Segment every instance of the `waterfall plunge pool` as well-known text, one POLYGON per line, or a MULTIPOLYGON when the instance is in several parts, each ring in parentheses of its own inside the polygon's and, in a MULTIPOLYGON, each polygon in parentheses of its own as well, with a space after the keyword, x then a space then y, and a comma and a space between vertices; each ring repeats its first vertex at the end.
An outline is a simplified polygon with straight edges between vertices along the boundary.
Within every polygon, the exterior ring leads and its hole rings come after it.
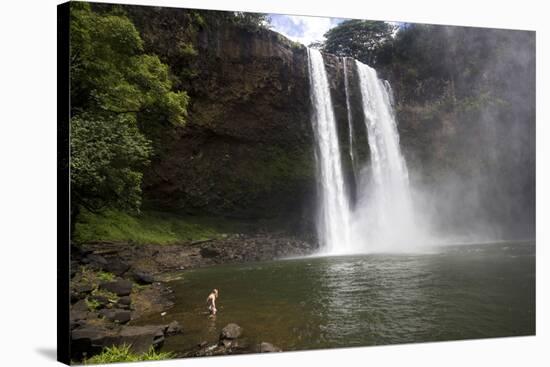
POLYGON ((535 334, 535 242, 507 242, 495 244, 445 246, 423 254, 381 254, 302 258, 194 269, 180 273, 178 279, 168 282, 175 294, 175 305, 165 316, 155 315, 140 320, 140 324, 160 324, 177 320, 184 328, 183 334, 168 338, 163 347, 164 351, 186 352, 203 341, 216 343, 220 330, 231 321, 243 327, 243 337, 253 343, 265 341, 277 345, 285 351, 463 339, 527 335, 535 334), (212 288, 219 288, 218 314, 212 319, 205 312, 205 299, 212 288))

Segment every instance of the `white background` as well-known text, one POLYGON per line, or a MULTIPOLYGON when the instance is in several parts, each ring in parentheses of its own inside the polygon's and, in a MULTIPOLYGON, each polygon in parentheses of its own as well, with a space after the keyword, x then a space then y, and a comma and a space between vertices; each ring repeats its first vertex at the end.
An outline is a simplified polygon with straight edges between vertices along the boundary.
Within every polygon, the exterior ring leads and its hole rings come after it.
MULTIPOLYGON (((56 340, 56 7, 56 0, 17 1, 2 1, 0 25, 0 161, 0 331, 1 365, 10 366, 18 365, 35 366, 55 364, 56 340)), ((150 0, 116 2, 203 8, 362 18, 385 20, 527 29, 537 31, 537 290, 537 336, 469 341, 431 343, 397 346, 372 347, 262 355, 205 358, 149 363, 148 366, 279 366, 305 365, 328 366, 353 364, 394 366, 535 366, 550 365, 550 346, 548 308, 548 229, 548 175, 548 72, 541 67, 548 63, 549 41, 548 12, 543 1, 477 1, 466 0, 444 1, 394 0, 390 1, 340 0, 330 2, 287 0, 268 1, 256 0, 150 0)))

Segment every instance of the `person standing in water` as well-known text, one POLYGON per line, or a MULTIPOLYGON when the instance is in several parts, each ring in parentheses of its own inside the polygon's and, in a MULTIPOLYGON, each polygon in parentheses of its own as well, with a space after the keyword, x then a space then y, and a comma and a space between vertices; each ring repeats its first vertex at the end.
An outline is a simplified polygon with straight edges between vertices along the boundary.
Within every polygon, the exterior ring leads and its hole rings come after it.
POLYGON ((217 311, 216 304, 216 300, 218 297, 218 291, 217 289, 213 289, 211 293, 208 296, 206 300, 207 307, 211 315, 215 315, 217 311))

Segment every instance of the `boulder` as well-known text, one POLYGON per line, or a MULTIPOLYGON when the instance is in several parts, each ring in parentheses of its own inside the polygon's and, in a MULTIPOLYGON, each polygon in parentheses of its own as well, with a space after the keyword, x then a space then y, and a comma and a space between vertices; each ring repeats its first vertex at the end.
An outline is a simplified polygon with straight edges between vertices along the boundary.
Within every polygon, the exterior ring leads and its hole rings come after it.
POLYGON ((114 332, 105 328, 96 326, 84 326, 84 327, 76 329, 71 332, 71 359, 80 360, 85 356, 89 357, 102 351, 102 347, 114 345, 109 343, 109 339, 113 339, 114 332))
POLYGON ((232 344, 233 340, 227 339, 221 339, 219 345, 224 347, 225 348, 230 348, 232 344))
POLYGON ((70 329, 72 330, 85 324, 86 320, 90 317, 88 311, 76 310, 71 310, 70 315, 70 329))
POLYGON ((273 344, 267 342, 263 342, 259 345, 259 349, 258 347, 260 353, 266 353, 279 352, 283 351, 278 347, 273 345, 273 344))
POLYGON ((109 282, 104 282, 100 284, 100 288, 111 292, 116 294, 118 297, 126 296, 130 295, 133 285, 131 281, 125 280, 117 280, 119 281, 109 282))
POLYGON ((90 300, 95 301, 98 303, 98 307, 96 308, 103 308, 107 306, 110 302, 108 298, 105 296, 98 294, 94 295, 91 295, 89 298, 90 300))
POLYGON ((103 256, 94 254, 91 254, 87 256, 88 263, 94 266, 101 267, 105 266, 108 262, 107 261, 103 256))
POLYGON ((229 344, 228 353, 231 354, 236 354, 249 353, 254 352, 254 349, 252 344, 250 344, 250 341, 245 338, 242 338, 238 339, 232 340, 230 346, 229 344))
POLYGON ((213 247, 202 247, 200 250, 200 255, 204 258, 209 258, 218 257, 220 254, 219 250, 213 247))
POLYGON ((158 348, 163 344, 164 340, 163 326, 126 326, 119 332, 117 341, 119 345, 123 344, 130 345, 133 352, 139 354, 146 353, 151 347, 158 348))
POLYGON ((118 308, 124 309, 128 310, 131 309, 131 300, 129 296, 124 296, 126 297, 120 297, 115 306, 118 308))
POLYGON ((117 276, 121 276, 127 272, 130 268, 130 265, 129 265, 123 261, 115 257, 113 258, 109 258, 109 259, 106 264, 102 267, 104 270, 114 274, 117 276))
POLYGON ((99 310, 99 314, 108 320, 122 324, 126 323, 131 320, 131 312, 127 310, 117 309, 104 309, 100 311, 99 310))
POLYGON ((124 296, 119 298, 117 303, 121 305, 125 305, 129 306, 131 303, 131 298, 128 296, 124 296))
POLYGON ((76 292, 73 290, 71 290, 70 295, 70 300, 71 304, 73 304, 77 302, 81 299, 81 295, 76 292))
POLYGON ((80 300, 71 306, 71 312, 82 311, 86 312, 88 311, 88 307, 86 301, 83 299, 80 300))
POLYGON ((80 260, 84 257, 92 253, 93 251, 88 249, 82 248, 82 247, 71 244, 70 248, 71 254, 71 258, 80 260))
POLYGON ((75 321, 87 319, 89 315, 89 312, 86 310, 71 310, 70 315, 70 317, 71 321, 75 321))
POLYGON ((144 272, 137 271, 133 273, 133 278, 138 284, 145 285, 154 283, 155 279, 154 278, 151 274, 144 273, 144 272))
POLYGON ((130 345, 130 349, 137 354, 146 353, 151 347, 158 348, 163 344, 164 340, 163 326, 124 326, 113 330, 100 326, 90 326, 88 325, 81 328, 76 329, 71 332, 71 358, 77 360, 81 360, 84 356, 89 357, 100 352, 105 347, 109 347, 115 345, 130 345))
POLYGON ((74 291, 80 294, 87 294, 91 293, 94 289, 94 286, 90 283, 81 283, 74 286, 74 291))
POLYGON ((176 321, 172 321, 170 324, 166 325, 164 332, 165 336, 169 336, 176 335, 182 333, 182 328, 178 322, 176 321))
POLYGON ((207 346, 208 344, 208 342, 207 341, 203 341, 201 342, 196 346, 199 348, 203 348, 207 346))
POLYGON ((226 339, 232 340, 237 338, 241 336, 242 334, 242 328, 238 325, 234 323, 229 323, 231 324, 226 325, 221 331, 219 339, 222 341, 226 339))

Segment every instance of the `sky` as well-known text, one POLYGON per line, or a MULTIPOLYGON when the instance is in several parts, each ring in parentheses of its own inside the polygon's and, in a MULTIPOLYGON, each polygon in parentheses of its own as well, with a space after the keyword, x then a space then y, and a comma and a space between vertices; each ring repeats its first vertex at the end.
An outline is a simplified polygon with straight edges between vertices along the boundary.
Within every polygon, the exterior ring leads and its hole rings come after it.
MULTIPOLYGON (((275 14, 268 14, 270 21, 270 28, 275 31, 282 34, 293 41, 299 42, 307 46, 313 42, 318 41, 323 41, 325 33, 347 19, 343 18, 318 17, 310 16, 299 16, 275 14)), ((402 24, 398 22, 386 22, 388 23, 397 26, 393 34, 394 37, 398 29, 402 24)))
POLYGON ((323 35, 329 30, 345 20, 341 18, 317 17, 307 16, 297 16, 274 14, 268 14, 271 20, 270 24, 270 28, 275 31, 284 35, 291 40, 302 43, 306 46, 315 41, 321 41, 324 39, 323 35))

